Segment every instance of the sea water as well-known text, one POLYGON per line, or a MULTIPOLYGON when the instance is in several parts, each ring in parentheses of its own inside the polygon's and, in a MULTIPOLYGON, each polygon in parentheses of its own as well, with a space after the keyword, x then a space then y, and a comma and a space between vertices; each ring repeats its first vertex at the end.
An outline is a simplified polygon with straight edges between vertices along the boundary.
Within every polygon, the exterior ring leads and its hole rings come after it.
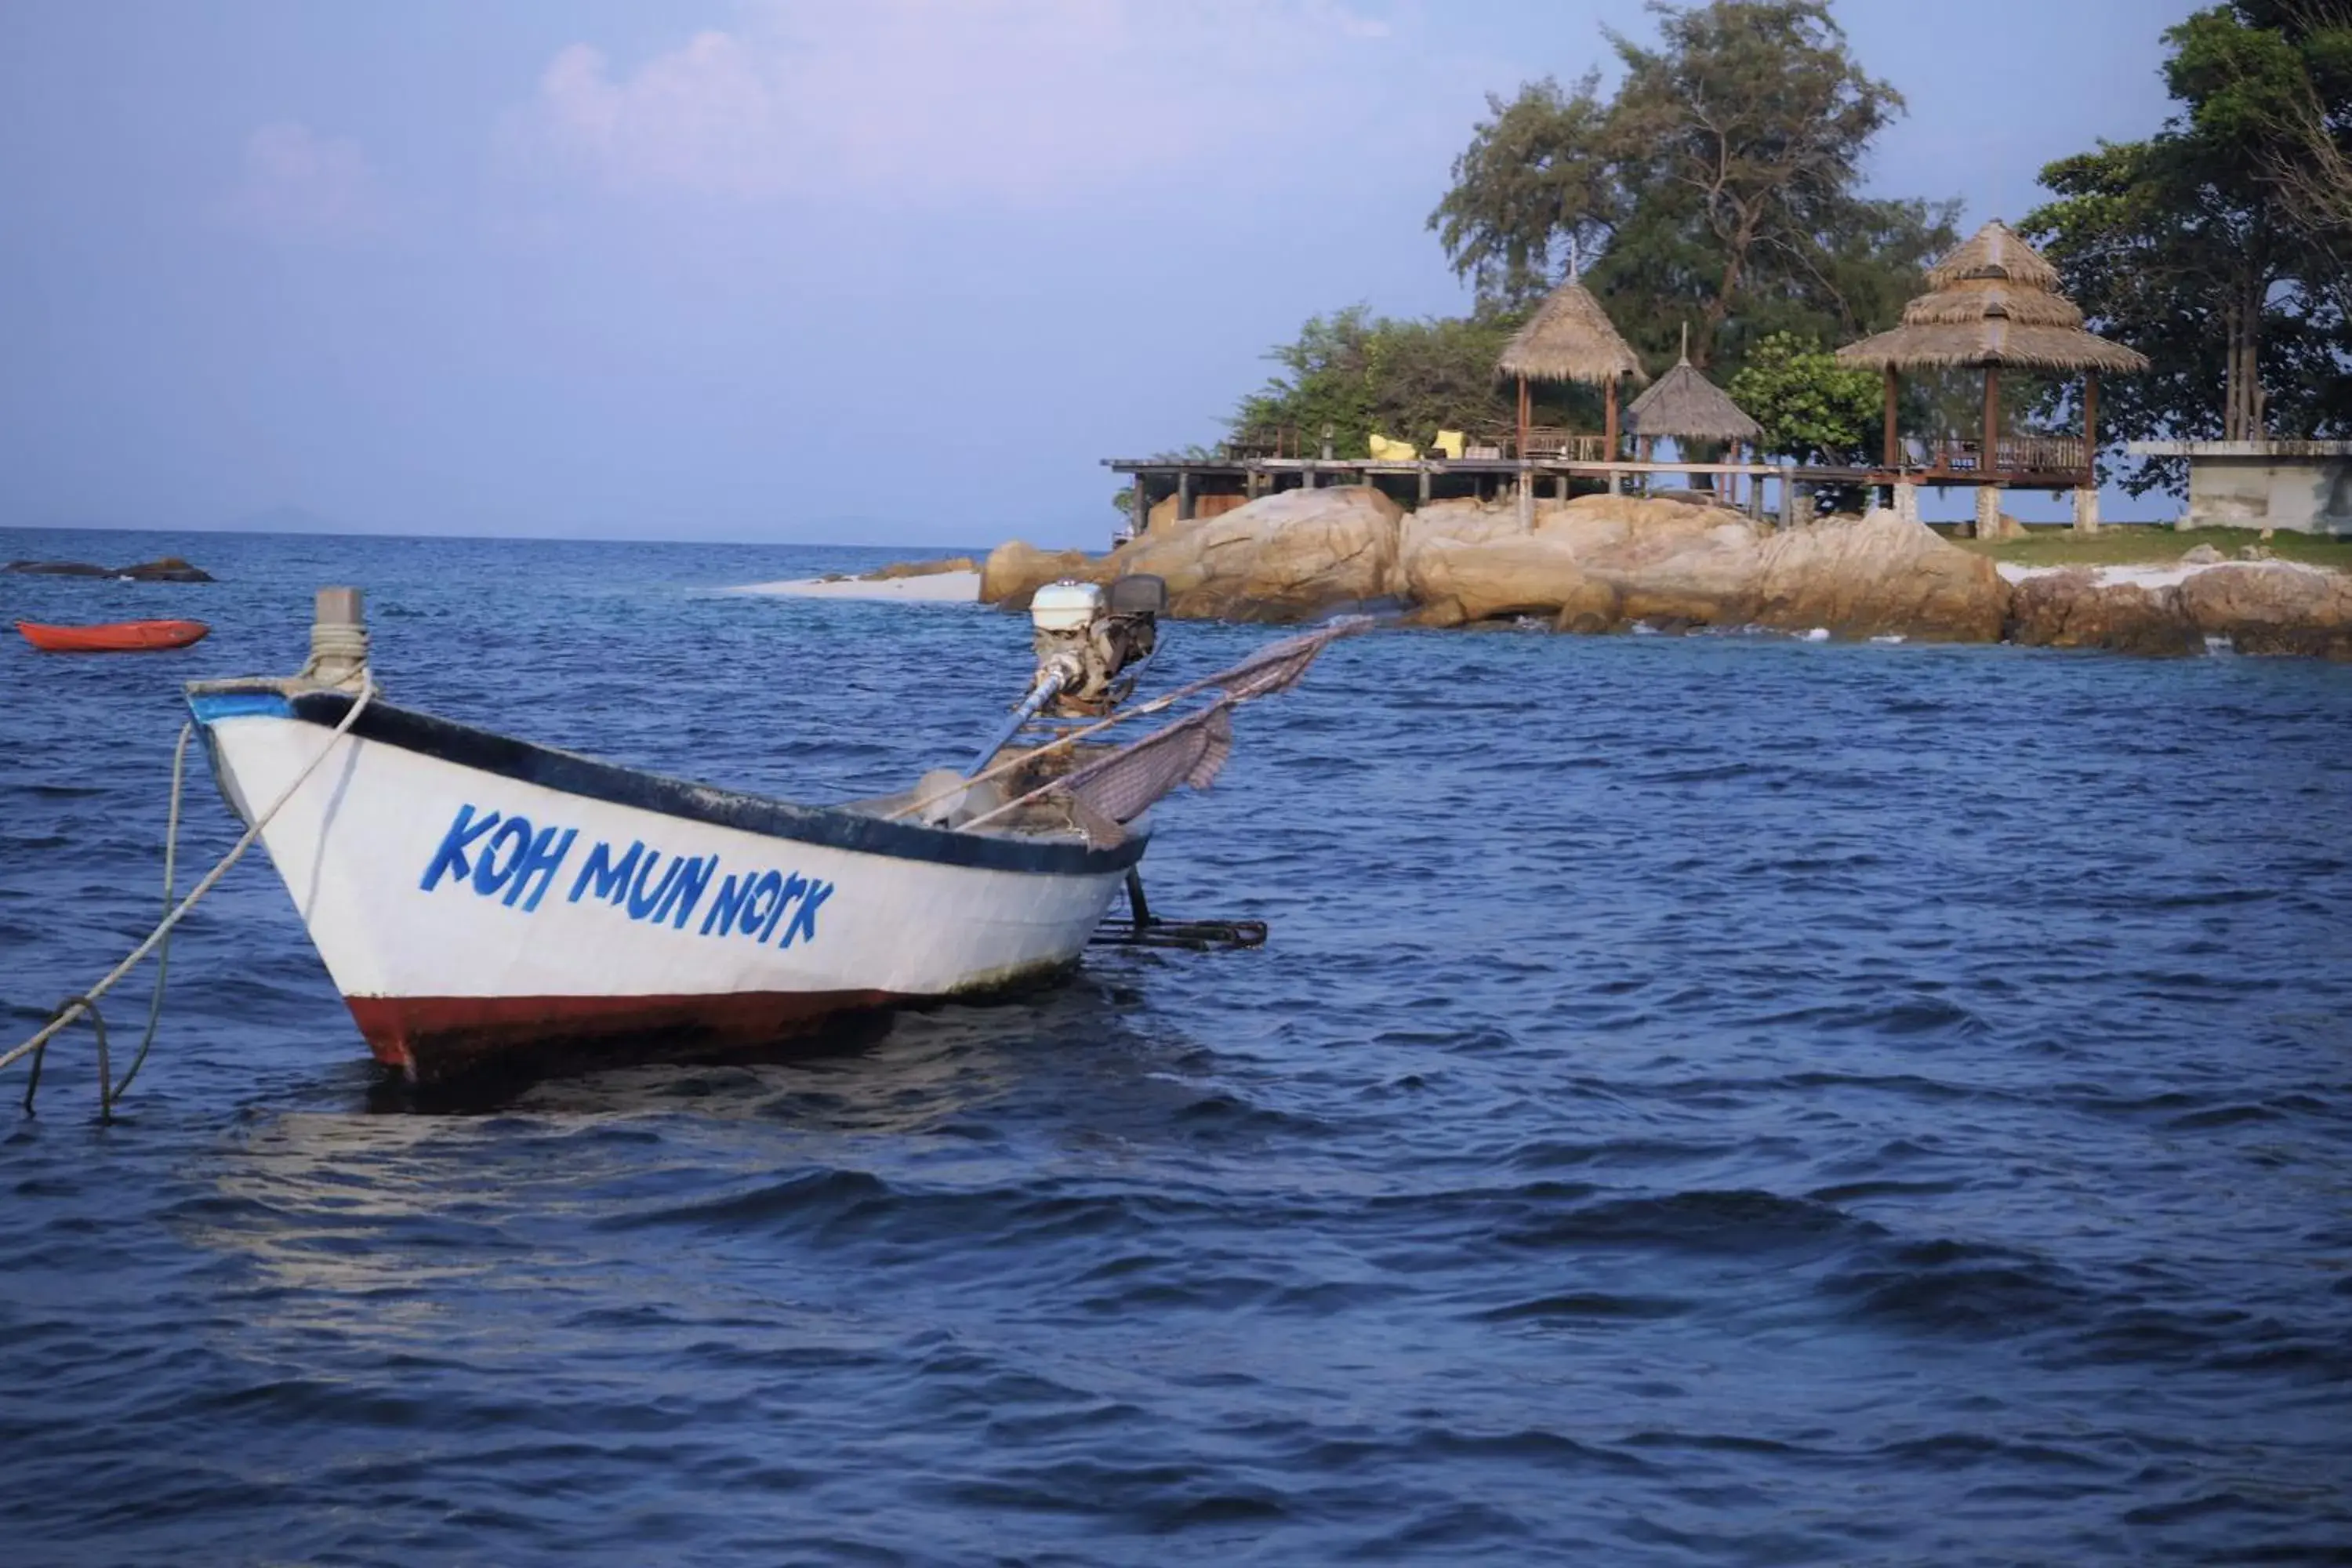
MULTIPOLYGON (((88 1034, 54 1048, 34 1118, 0 1088, 0 1549, 8 1563, 2342 1563, 2352 1536, 2352 668, 2223 657, 2170 662, 1990 647, 1390 630, 1334 647, 1298 690, 1244 713, 1234 763, 1211 792, 1169 805, 1144 869, 1159 912, 1267 921, 1259 952, 1097 952, 1068 986, 1017 1004, 937 1008, 811 1058, 602 1071, 460 1107, 420 1106, 380 1079, 267 865, 240 865, 174 942, 164 1028, 118 1123, 98 1128, 88 1034)), ((0 1018, 13 1045, 152 925, 179 681, 298 667, 315 586, 362 584, 389 700, 629 763, 807 802, 885 793, 966 755, 1024 685, 1026 626, 984 609, 730 596, 726 585, 871 564, 889 552, 767 547, 9 532, 0 554, 130 560, 177 548, 223 579, 189 586, 0 576, 7 618, 203 617, 213 637, 180 654, 65 658, 0 646, 0 1018)), ((1264 630, 1172 624, 1157 676, 1172 683, 1259 645, 1264 630)), ((199 768, 183 864, 206 867, 236 832, 199 768)), ((144 1014, 144 976, 109 999, 118 1066, 144 1014)))

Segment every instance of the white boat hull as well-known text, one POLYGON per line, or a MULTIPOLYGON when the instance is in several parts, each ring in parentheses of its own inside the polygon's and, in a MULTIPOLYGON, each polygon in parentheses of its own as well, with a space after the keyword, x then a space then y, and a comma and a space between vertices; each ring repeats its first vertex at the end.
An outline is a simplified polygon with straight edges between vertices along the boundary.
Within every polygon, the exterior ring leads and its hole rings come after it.
POLYGON ((1142 830, 1118 847, 919 827, 849 812, 813 810, 664 780, 375 704, 344 737, 330 739, 350 700, 331 693, 286 697, 260 689, 192 696, 223 794, 248 822, 332 746, 260 836, 331 974, 377 1058, 418 1079, 446 1077, 538 1047, 626 1039, 691 1048, 771 1040, 855 1009, 1010 987, 1053 974, 1076 961, 1146 842, 1142 830))

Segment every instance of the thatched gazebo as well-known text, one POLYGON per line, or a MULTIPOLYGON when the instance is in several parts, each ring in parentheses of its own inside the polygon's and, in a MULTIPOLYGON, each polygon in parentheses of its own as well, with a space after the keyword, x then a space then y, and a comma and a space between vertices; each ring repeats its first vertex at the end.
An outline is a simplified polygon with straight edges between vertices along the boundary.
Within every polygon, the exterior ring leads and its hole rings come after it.
POLYGON ((1648 444, 1660 437, 1722 442, 1729 449, 1760 442, 1762 427, 1690 363, 1687 354, 1688 332, 1685 328, 1682 353, 1676 365, 1639 395, 1626 410, 1624 424, 1642 448, 1646 462, 1648 444))
POLYGON ((1906 465, 1895 422, 1900 373, 1906 370, 1965 368, 1983 371, 1983 426, 1980 445, 1948 439, 1933 443, 1916 479, 1970 479, 1988 492, 2003 484, 2043 488, 2094 488, 2098 374, 2143 373, 2149 363, 2140 353, 2087 332, 2080 309, 2056 291, 2060 280, 2054 268, 1997 218, 1929 269, 1930 292, 1907 303, 1900 326, 1837 350, 1841 362, 1882 368, 1885 375, 1885 466, 1898 475, 1906 465), (2003 368, 2084 376, 2084 432, 2081 441, 2019 439, 2004 453, 2000 433, 2000 376, 2003 368))
POLYGON ((1544 300, 1528 321, 1509 340, 1498 361, 1498 374, 1515 376, 1517 382, 1518 456, 1525 457, 1530 416, 1529 381, 1572 382, 1601 384, 1604 390, 1606 458, 1615 460, 1619 430, 1617 387, 1620 379, 1630 375, 1639 384, 1648 381, 1638 357, 1614 327, 1597 300, 1572 275, 1544 300))
POLYGON ((1627 409, 1624 423, 1628 431, 1638 437, 1712 440, 1727 444, 1759 442, 1763 433, 1759 425, 1688 362, 1686 333, 1684 351, 1676 365, 1642 394, 1627 409))

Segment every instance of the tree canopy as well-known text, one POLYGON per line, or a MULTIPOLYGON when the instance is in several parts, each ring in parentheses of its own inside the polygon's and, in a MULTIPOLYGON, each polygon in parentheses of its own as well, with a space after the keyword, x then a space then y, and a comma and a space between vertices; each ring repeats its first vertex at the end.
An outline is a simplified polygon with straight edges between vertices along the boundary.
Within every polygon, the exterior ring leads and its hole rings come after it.
MULTIPOLYGON (((2126 439, 2258 438, 2268 434, 2316 437, 2352 430, 2352 335, 2345 261, 2352 237, 2352 184, 2340 210, 2330 204, 2330 158, 2341 167, 2352 138, 2352 7, 2298 5, 2292 0, 2241 0, 2200 11, 2167 31, 2166 82, 2179 109, 2147 141, 2101 146, 2046 166, 2040 178, 2055 197, 2024 220, 2095 330, 2147 355, 2151 371, 2103 387, 2102 431, 2126 439)), ((2178 459, 2145 459, 2126 466, 2122 481, 2134 494, 2179 481, 2178 459)), ((2046 416, 2076 416, 2074 389, 2057 386, 2043 400, 2046 416)))
POLYGON ((1855 464, 1870 462, 1873 437, 1883 414, 1882 377, 1873 370, 1844 364, 1819 343, 1787 333, 1775 333, 1757 343, 1727 390, 1735 401, 1764 427, 1760 447, 1766 454, 1806 463, 1855 464))
MULTIPOLYGON (((1439 427, 1496 431, 1511 425, 1516 417, 1515 392, 1496 379, 1496 362, 1520 319, 1509 313, 1409 321, 1376 317, 1361 304, 1308 321, 1297 339, 1267 354, 1281 369, 1260 391, 1244 398, 1230 422, 1236 430, 1293 427, 1310 452, 1318 447, 1328 426, 1337 456, 1363 457, 1372 431, 1426 446, 1439 427)), ((1551 388, 1542 404, 1556 418, 1569 409, 1582 413, 1591 395, 1551 388)))
POLYGON ((1957 204, 1864 198, 1858 192, 1862 163, 1875 134, 1904 110, 1900 95, 1860 68, 1823 0, 1718 0, 1686 6, 1651 0, 1660 36, 1654 47, 1607 31, 1625 77, 1605 100, 1594 74, 1566 90, 1551 79, 1525 85, 1514 100, 1492 99, 1429 223, 1486 308, 1523 308, 1565 274, 1582 274, 1636 346, 1664 358, 1685 321, 1693 325, 1692 359, 1702 370, 1734 371, 1750 345, 1775 332, 1838 340, 1892 322, 1927 260, 1954 243, 1957 204))
MULTIPOLYGON (((1723 377, 1738 371, 1753 346, 1780 333, 1793 342, 1841 341, 1895 321, 1930 258, 1955 243, 1956 204, 1864 198, 1858 191, 1862 163, 1875 134, 1903 110, 1899 95, 1860 68, 1823 0, 1716 0, 1685 5, 1651 0, 1659 37, 1654 47, 1604 31, 1625 77, 1605 98, 1595 72, 1566 89, 1551 79, 1528 83, 1509 100, 1496 97, 1453 167, 1453 184, 1429 219, 1458 273, 1475 285, 1473 315, 1400 322, 1359 306, 1309 321, 1297 340, 1269 353, 1280 372, 1234 413, 1234 427, 1293 426, 1312 449, 1328 426, 1339 455, 1360 456, 1373 430, 1424 444, 1436 428, 1502 428, 1513 423, 1512 393, 1493 375, 1498 350, 1543 294, 1566 277, 1583 277, 1636 350, 1664 364, 1687 323, 1693 363, 1723 377)), ((1599 396, 1590 387, 1538 386, 1538 421, 1598 427, 1599 396)))

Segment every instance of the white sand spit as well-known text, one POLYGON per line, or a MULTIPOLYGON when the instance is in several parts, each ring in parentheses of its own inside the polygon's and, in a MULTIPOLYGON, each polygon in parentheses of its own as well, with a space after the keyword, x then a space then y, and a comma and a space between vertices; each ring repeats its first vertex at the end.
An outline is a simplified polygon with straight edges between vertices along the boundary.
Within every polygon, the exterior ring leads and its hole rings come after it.
POLYGON ((2068 571, 2088 570, 2097 587, 2134 585, 2151 590, 2177 585, 2203 572, 2233 570, 2280 570, 2326 574, 2328 569, 2279 559, 2256 563, 2226 561, 2193 563, 2112 565, 2089 567, 2058 566, 2031 566, 2007 562, 1998 563, 1997 570, 2005 580, 2014 583, 2068 571))
POLYGON ((743 585, 730 591, 739 593, 796 597, 908 602, 977 604, 981 579, 977 571, 957 571, 891 579, 785 580, 743 585))

